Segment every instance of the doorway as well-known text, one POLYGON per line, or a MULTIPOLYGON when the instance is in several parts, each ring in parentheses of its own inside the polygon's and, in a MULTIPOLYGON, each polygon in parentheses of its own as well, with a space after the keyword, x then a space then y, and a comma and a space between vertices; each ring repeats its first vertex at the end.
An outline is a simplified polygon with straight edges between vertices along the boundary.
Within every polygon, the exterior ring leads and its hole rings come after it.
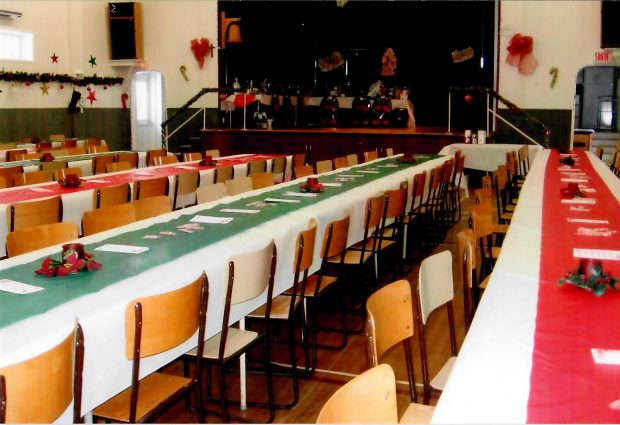
POLYGON ((163 142, 162 135, 161 124, 166 118, 166 106, 164 80, 162 73, 158 71, 141 71, 135 73, 131 81, 131 144, 132 150, 139 151, 144 151, 162 148, 163 142))

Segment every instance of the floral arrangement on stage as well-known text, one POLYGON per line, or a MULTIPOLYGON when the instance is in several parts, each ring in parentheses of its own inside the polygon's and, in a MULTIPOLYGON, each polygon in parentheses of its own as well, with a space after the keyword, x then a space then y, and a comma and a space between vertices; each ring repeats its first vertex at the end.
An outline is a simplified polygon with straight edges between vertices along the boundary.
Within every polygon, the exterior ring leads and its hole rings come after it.
POLYGON ((50 162, 54 161, 55 158, 54 157, 50 152, 45 152, 39 159, 40 162, 50 162))
POLYGON ((324 188, 324 186, 318 182, 318 178, 314 177, 308 177, 307 182, 301 185, 300 188, 303 192, 312 193, 318 193, 323 192, 324 188))
POLYGON ((591 259, 581 259, 578 268, 573 272, 569 272, 558 281, 558 286, 567 283, 592 292, 596 296, 602 296, 605 292, 608 286, 615 290, 615 285, 620 279, 614 278, 603 271, 602 262, 591 259))
POLYGON ((48 257, 43 260, 39 269, 35 270, 35 273, 48 277, 63 276, 80 272, 84 272, 101 269, 102 265, 94 260, 92 255, 84 251, 84 245, 77 243, 63 245, 62 257, 61 261, 52 259, 48 257))

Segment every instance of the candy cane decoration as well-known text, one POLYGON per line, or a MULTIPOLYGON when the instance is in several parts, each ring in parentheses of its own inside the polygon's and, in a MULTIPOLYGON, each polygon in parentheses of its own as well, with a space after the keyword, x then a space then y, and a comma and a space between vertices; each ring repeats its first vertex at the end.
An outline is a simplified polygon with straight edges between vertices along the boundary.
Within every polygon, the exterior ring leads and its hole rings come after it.
POLYGON ((549 71, 549 74, 552 76, 550 84, 550 87, 553 88, 556 83, 557 78, 558 74, 559 71, 557 67, 551 67, 549 71))
POLYGON ((126 111, 127 109, 127 101, 129 97, 127 93, 123 93, 121 96, 122 106, 123 111, 126 111))

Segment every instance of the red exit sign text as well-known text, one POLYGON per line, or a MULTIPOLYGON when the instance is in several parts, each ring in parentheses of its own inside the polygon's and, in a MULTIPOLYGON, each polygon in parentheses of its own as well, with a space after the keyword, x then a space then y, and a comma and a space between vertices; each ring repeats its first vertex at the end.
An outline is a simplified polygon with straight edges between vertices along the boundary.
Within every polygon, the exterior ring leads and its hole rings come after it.
POLYGON ((610 60, 610 52, 606 51, 602 51, 600 52, 596 52, 595 55, 595 60, 601 62, 609 62, 610 60))

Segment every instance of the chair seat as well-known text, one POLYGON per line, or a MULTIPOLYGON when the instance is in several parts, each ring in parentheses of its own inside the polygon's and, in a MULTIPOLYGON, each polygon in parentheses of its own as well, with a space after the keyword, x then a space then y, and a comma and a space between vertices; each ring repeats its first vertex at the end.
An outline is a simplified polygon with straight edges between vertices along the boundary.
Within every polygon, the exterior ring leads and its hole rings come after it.
POLYGON ((493 229, 493 233, 498 234, 506 234, 508 230, 509 225, 507 224, 495 224, 493 229))
POLYGON ((426 424, 430 423, 435 409, 435 406, 428 405, 416 403, 410 403, 406 410, 402 416, 399 421, 400 424, 426 424))
POLYGON ((516 204, 509 204, 505 206, 505 211, 508 213, 510 213, 514 212, 516 204))
POLYGON ((443 390, 456 360, 456 357, 450 357, 430 383, 431 387, 432 387, 438 390, 443 390))
MULTIPOLYGON (((315 274, 308 277, 306 284, 305 293, 305 297, 314 297, 316 292, 316 288, 319 283, 319 276, 315 274)), ((333 276, 327 276, 323 275, 320 283, 318 295, 320 295, 335 283, 337 282, 337 278, 333 276)), ((289 295, 292 294, 292 288, 284 292, 289 295)))
MULTIPOLYGON (((381 251, 387 248, 395 243, 395 240, 390 240, 382 239, 377 245, 376 250, 381 251)), ((365 247, 366 251, 372 251, 373 245, 373 240, 369 238, 366 242, 365 247)), ((363 246, 362 242, 358 242, 349 248, 349 250, 361 250, 363 246)), ((346 256, 345 261, 346 263, 346 256)))
MULTIPOLYGON (((253 331, 242 330, 233 327, 229 327, 225 350, 224 354, 224 358, 228 358, 255 340, 259 334, 253 331)), ((203 357, 210 359, 218 359, 221 333, 218 334, 205 341, 203 357)), ((197 352, 197 347, 187 352, 188 355, 196 356, 197 352)))
POLYGON ((509 212, 507 213, 501 213, 500 215, 500 219, 502 220, 506 220, 510 221, 512 219, 513 215, 513 213, 509 212))
MULTIPOLYGON (((290 296, 286 295, 279 295, 272 299, 272 303, 270 315, 270 319, 283 320, 288 320, 289 316, 290 302, 291 301, 290 296)), ((265 318, 265 313, 266 305, 263 305, 247 315, 247 317, 256 318, 265 318)), ((301 299, 297 298, 295 300, 295 307, 297 307, 301 299)))
MULTIPOLYGON (((193 379, 155 372, 140 381, 139 386, 139 392, 136 417, 138 421, 146 414, 151 412, 163 401, 168 399, 177 392, 184 389, 189 385, 193 383, 193 379)), ((129 418, 129 411, 131 392, 131 386, 93 410, 93 415, 108 418, 112 420, 119 421, 128 422, 129 418)))

